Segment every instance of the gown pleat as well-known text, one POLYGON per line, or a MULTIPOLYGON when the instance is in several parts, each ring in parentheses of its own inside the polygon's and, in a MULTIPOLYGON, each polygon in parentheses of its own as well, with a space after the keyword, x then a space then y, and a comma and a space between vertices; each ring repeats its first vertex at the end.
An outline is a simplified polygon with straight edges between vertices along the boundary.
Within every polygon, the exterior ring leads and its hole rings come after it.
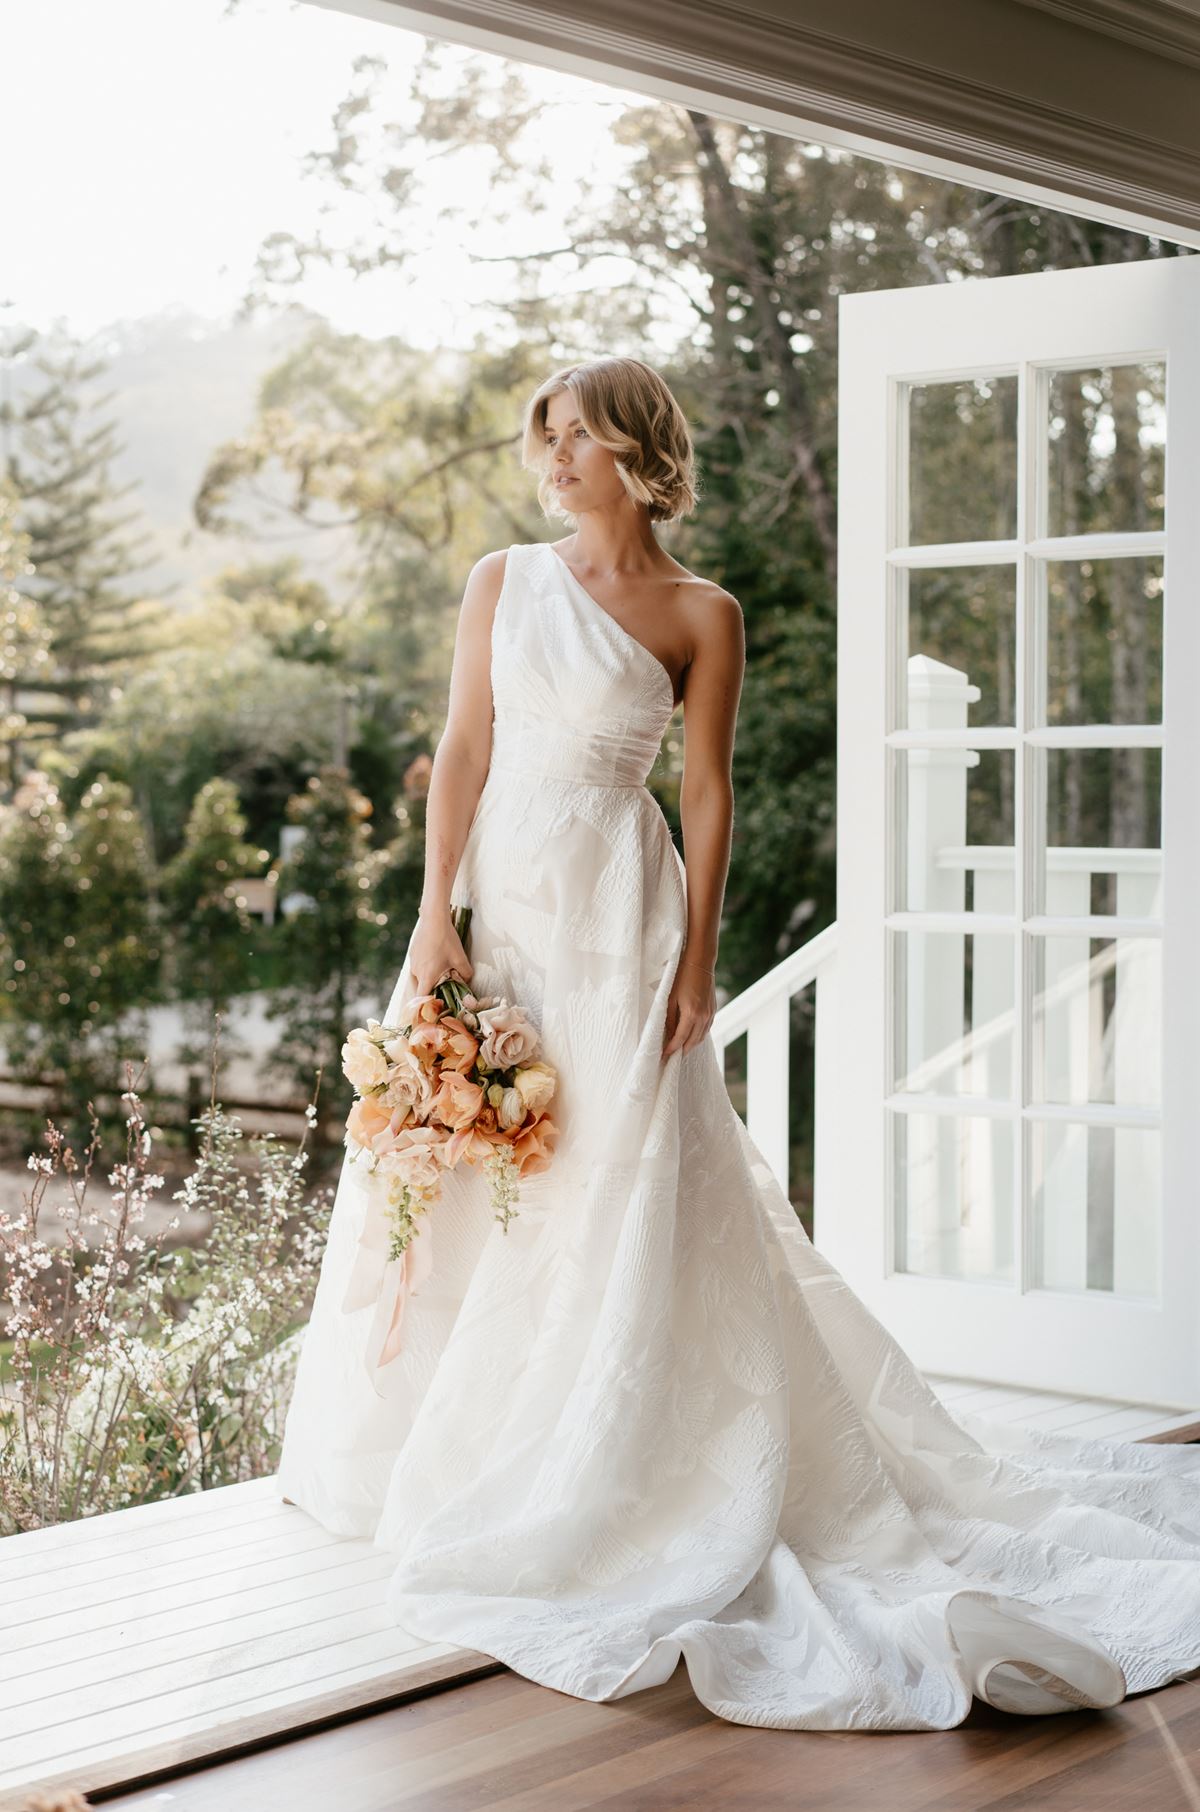
MULTIPOLYGON (((379 1263, 368 1301, 361 1290, 368 1200, 361 1167, 345 1160, 286 1423, 277 1489, 330 1531, 370 1540, 396 1558, 386 1595, 393 1620, 413 1636, 487 1652, 531 1679, 588 1700, 612 1700, 665 1681, 683 1655, 695 1693, 717 1715, 740 1724, 815 1729, 944 1729, 963 1721, 974 1696, 1018 1714, 1102 1707, 1200 1668, 1200 1448, 1071 1438, 950 1414, 897 1343, 814 1247, 731 1102, 712 1041, 661 1059, 667 1004, 686 932, 685 868, 646 780, 674 710, 672 682, 658 659, 597 604, 547 543, 510 547, 492 637, 493 755, 451 895, 471 908, 472 986, 525 1007, 558 1074, 558 1142, 548 1169, 524 1179, 508 1233, 494 1220, 482 1171, 450 1169, 424 1231, 432 1268, 404 1305, 400 1352, 377 1363, 399 1267, 379 1263)), ((410 943, 383 1021, 411 999, 410 943)))

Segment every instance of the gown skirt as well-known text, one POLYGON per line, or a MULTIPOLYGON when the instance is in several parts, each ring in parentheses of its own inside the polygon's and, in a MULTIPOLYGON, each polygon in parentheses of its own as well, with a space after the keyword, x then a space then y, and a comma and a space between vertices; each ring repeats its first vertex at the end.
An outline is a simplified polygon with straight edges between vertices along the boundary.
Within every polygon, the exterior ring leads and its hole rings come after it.
MULTIPOLYGON (((548 1168, 524 1179, 508 1232, 493 1217, 484 1172, 457 1165, 421 1230, 425 1272, 404 1298, 399 1351, 381 1359, 402 1268, 372 1237, 362 1164, 343 1163, 311 1317, 303 1336, 277 1476, 278 1491, 328 1530, 371 1541, 395 1557, 386 1599, 395 1624, 416 1637, 486 1652, 531 1680, 590 1701, 613 1700, 667 1680, 683 1656, 695 1694, 716 1715, 747 1726, 930 1731, 960 1724, 975 1697, 1014 1714, 1102 1707, 1200 1669, 1200 1447, 1071 1438, 949 1413, 890 1334, 814 1247, 731 1102, 713 1043, 661 1058, 668 998, 686 934, 685 867, 646 780, 675 707, 664 666, 593 599, 547 542, 510 547, 492 633, 493 754, 450 897, 473 908, 468 940, 473 988, 525 1007, 560 1078, 551 1114, 561 1131, 548 1168)), ((408 946, 384 1024, 415 994, 408 946)))

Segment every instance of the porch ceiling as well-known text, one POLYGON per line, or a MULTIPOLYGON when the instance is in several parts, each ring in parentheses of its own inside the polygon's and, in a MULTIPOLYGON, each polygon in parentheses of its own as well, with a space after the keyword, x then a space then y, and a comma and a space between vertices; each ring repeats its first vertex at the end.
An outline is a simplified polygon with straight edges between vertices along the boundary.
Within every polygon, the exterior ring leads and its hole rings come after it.
POLYGON ((1200 0, 923 0, 919 7, 896 7, 893 0, 662 0, 649 9, 642 0, 307 0, 317 4, 592 78, 872 155, 1200 247, 1200 0))

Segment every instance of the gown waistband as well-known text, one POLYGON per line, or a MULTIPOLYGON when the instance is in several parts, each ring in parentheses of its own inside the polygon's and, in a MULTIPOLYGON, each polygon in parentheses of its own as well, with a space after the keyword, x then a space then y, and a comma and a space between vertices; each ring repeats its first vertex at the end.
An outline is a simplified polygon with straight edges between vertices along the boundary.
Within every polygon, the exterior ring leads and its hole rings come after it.
POLYGON ((660 746, 657 738, 620 723, 609 729, 592 725, 582 730, 558 720, 527 713, 508 713, 494 721, 490 767, 534 779, 543 778, 593 786, 643 788, 660 746))

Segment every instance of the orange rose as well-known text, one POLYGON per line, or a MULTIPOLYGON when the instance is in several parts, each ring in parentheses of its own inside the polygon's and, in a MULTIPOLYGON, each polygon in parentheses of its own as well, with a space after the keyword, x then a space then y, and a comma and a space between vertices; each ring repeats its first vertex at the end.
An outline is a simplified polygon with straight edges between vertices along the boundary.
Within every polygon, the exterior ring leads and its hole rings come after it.
POLYGON ((491 1153, 494 1141, 475 1123, 451 1133, 442 1149, 443 1162, 450 1167, 460 1162, 479 1163, 491 1153))
POLYGON ((374 1149, 374 1138, 387 1132, 390 1126, 391 1114, 387 1108, 377 1097, 367 1096, 355 1101, 347 1117, 347 1132, 357 1144, 369 1150, 374 1149))
POLYGON ((479 1041, 459 1017, 447 1014, 441 1021, 439 1028, 443 1034, 444 1040, 442 1048, 444 1066, 466 1073, 472 1068, 479 1048, 479 1041))
POLYGON ((414 1027, 434 1023, 445 1013, 445 1005, 441 998, 434 993, 415 997, 408 1002, 404 1010, 403 1018, 414 1027))
POLYGON ((549 1168, 551 1161, 553 1143, 560 1131, 549 1115, 543 1113, 530 1120, 513 1143, 513 1157, 520 1175, 535 1175, 549 1168))
POLYGON ((482 1087, 454 1068, 443 1068, 441 1075, 441 1082, 432 1099, 431 1114, 447 1126, 457 1131, 475 1123, 483 1100, 482 1087))

